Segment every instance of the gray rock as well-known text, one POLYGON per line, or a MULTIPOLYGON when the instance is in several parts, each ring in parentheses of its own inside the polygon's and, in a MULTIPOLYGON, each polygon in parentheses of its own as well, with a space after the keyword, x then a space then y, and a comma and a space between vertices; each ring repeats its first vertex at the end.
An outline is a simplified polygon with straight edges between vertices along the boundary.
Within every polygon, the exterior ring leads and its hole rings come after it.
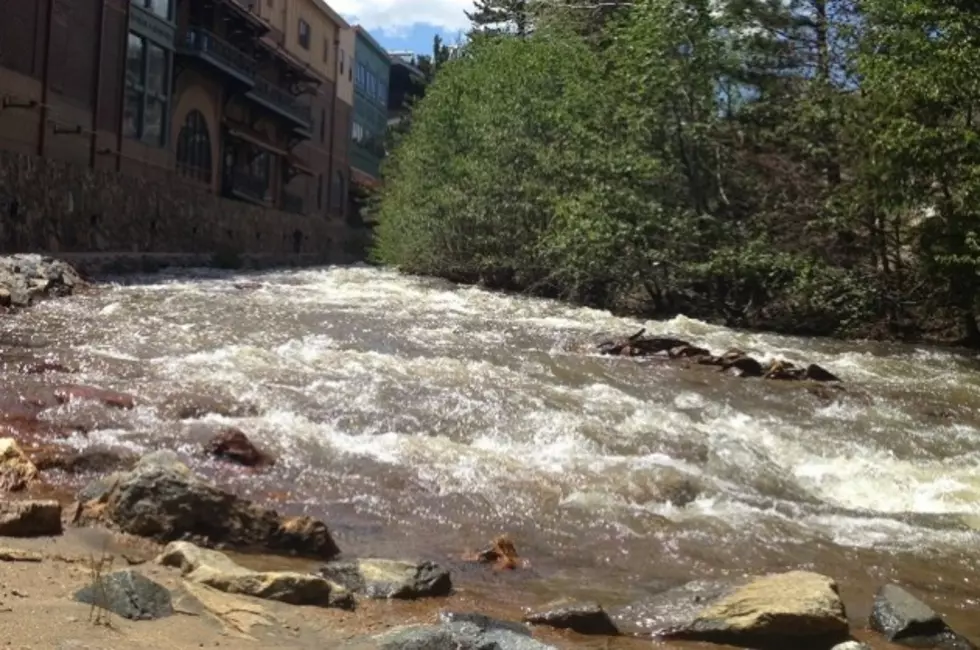
POLYGON ((11 255, 0 257, 0 290, 4 294, 3 302, 18 307, 27 307, 37 298, 69 295, 78 287, 85 283, 71 266, 61 261, 38 255, 11 255))
POLYGON ((319 569, 318 573, 352 591, 363 594, 371 599, 413 599, 417 598, 447 596, 451 593, 452 585, 449 571, 432 562, 409 562, 380 559, 360 559, 355 561, 330 563, 319 569))
POLYGON ((938 648, 945 650, 977 650, 975 645, 951 629, 936 612, 920 600, 897 585, 885 585, 879 589, 876 595, 870 619, 871 628, 881 633, 893 643, 917 647, 938 648))
POLYGON ((62 534, 62 506, 56 501, 1 501, 0 506, 0 536, 15 537, 29 537, 56 536, 62 534))
POLYGON ((300 605, 311 605, 354 609, 354 600, 350 592, 320 576, 293 572, 262 572, 250 570, 236 563, 222 553, 200 548, 188 542, 172 542, 156 560, 161 565, 179 568, 186 580, 213 588, 223 592, 300 605))
POLYGON ((681 626, 695 619, 706 603, 714 601, 732 592, 747 581, 693 581, 679 586, 666 588, 667 584, 657 586, 653 595, 625 606, 609 610, 610 617, 621 634, 637 636, 648 636, 681 626))
POLYGON ((96 606, 105 609, 125 618, 133 620, 151 620, 171 616, 174 612, 170 592, 165 588, 139 573, 132 570, 123 570, 103 576, 96 582, 83 588, 74 594, 74 599, 79 602, 96 606))
POLYGON ((444 613, 440 617, 443 624, 436 626, 422 626, 406 628, 376 637, 361 640, 344 647, 349 650, 557 650, 552 646, 542 643, 531 638, 529 629, 520 624, 501 621, 479 614, 444 613))
POLYGON ((172 452, 159 452, 145 456, 132 471, 114 474, 110 479, 97 480, 79 493, 80 506, 76 523, 107 524, 127 533, 166 542, 181 539, 191 539, 207 546, 221 542, 231 546, 282 551, 330 560, 340 552, 325 523, 305 517, 280 517, 275 511, 262 508, 218 488, 194 475, 172 452))
POLYGON ((531 613, 524 618, 525 622, 535 625, 542 625, 562 629, 569 629, 584 635, 600 635, 615 636, 619 633, 617 628, 603 608, 598 603, 586 602, 560 602, 550 605, 541 611, 531 613))

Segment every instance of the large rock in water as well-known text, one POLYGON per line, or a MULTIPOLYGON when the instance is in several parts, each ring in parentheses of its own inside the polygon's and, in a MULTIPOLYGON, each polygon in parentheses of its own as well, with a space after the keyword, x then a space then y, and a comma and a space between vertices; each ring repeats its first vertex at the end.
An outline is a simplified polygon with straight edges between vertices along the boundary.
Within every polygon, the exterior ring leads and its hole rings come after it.
POLYGON ((319 569, 318 574, 342 585, 346 588, 374 599, 412 599, 424 597, 448 596, 453 588, 449 571, 431 562, 409 562, 381 559, 360 559, 355 561, 330 563, 319 569))
POLYGON ((353 609, 354 603, 352 595, 343 588, 319 576, 292 572, 264 572, 254 571, 237 564, 220 552, 200 548, 187 542, 172 542, 157 559, 158 564, 179 568, 187 581, 205 585, 223 592, 300 605, 312 605, 353 609))
POLYGON ((940 648, 944 650, 977 650, 975 645, 949 628, 940 616, 927 605, 905 590, 895 585, 884 585, 876 594, 870 621, 871 628, 883 634, 893 643, 926 648, 940 648))
POLYGON ((17 307, 27 306, 37 299, 45 297, 69 295, 84 283, 78 273, 67 263, 48 257, 32 254, 20 254, 18 255, 0 256, 0 302, 17 307))
POLYGON ((132 620, 151 620, 169 616, 174 613, 171 596, 167 589, 139 573, 132 570, 125 570, 108 574, 75 593, 74 597, 76 601, 96 606, 132 620))
POLYGON ((733 583, 696 582, 661 593, 647 601, 612 612, 612 616, 623 633, 646 634, 682 640, 704 641, 739 646, 767 646, 804 647, 812 643, 826 648, 848 637, 848 624, 844 608, 834 579, 810 572, 795 571, 748 579, 733 583))
POLYGON ((205 546, 221 543, 236 547, 283 551, 321 559, 331 559, 340 553, 326 525, 308 517, 281 517, 275 511, 263 508, 203 481, 182 464, 173 452, 157 452, 143 457, 133 470, 93 482, 79 493, 75 521, 108 524, 123 532, 166 542, 182 539, 196 541, 205 546))

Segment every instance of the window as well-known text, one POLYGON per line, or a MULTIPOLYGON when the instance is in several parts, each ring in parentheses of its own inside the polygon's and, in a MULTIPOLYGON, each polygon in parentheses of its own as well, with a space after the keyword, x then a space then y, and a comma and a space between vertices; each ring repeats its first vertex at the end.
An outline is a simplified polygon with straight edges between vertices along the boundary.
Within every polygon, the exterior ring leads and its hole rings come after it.
POLYGON ((333 208, 342 212, 346 201, 346 183, 345 178, 342 172, 337 171, 334 177, 332 197, 333 208))
POLYGON ((178 172, 182 175, 204 183, 210 184, 212 180, 212 160, 211 143, 207 124, 203 115, 195 109, 188 114, 178 136, 177 153, 177 160, 178 172))
POLYGON ((323 178, 322 174, 318 176, 317 185, 317 208, 318 210, 322 209, 323 191, 323 178))
POLYGON ((131 3, 144 9, 163 19, 168 21, 172 19, 172 10, 173 0, 131 0, 131 3))
POLYGON ((124 120, 124 134, 128 137, 142 140, 150 145, 161 146, 165 144, 167 135, 166 126, 169 114, 169 53, 162 48, 147 41, 136 34, 130 33, 128 37, 126 68, 126 82, 124 120))
POLYGON ((324 39, 323 46, 323 61, 325 64, 329 64, 330 43, 328 39, 324 39))
POLYGON ((344 73, 345 65, 345 52, 342 48, 340 51, 339 64, 339 70, 341 77, 344 73))
POLYGON ((326 117, 326 113, 325 109, 321 109, 320 132, 320 137, 321 143, 325 143, 325 137, 326 117))
POLYGON ((300 17, 298 25, 298 36, 299 44, 305 49, 310 50, 310 24, 300 17))

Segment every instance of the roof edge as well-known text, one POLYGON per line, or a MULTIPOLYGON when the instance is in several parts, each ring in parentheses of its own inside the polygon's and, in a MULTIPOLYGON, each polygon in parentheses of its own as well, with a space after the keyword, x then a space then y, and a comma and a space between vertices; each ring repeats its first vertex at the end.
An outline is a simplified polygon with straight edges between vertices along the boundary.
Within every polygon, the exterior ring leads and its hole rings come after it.
POLYGON ((362 25, 354 25, 352 28, 356 35, 362 36, 376 51, 379 54, 386 59, 390 58, 387 50, 377 42, 377 41, 362 25))
POLYGON ((341 29, 352 27, 345 19, 324 0, 313 0, 315 5, 323 11, 333 21, 338 24, 341 29))

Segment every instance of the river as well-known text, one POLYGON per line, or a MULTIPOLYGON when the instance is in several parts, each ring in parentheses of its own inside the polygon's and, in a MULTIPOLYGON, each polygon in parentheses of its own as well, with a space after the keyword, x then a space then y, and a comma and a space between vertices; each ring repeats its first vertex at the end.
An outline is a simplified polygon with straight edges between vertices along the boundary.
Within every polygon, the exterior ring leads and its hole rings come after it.
MULTIPOLYGON (((463 571, 462 583, 503 596, 518 579, 527 602, 568 594, 597 598, 612 606, 688 579, 807 567, 838 578, 852 618, 866 617, 874 590, 884 581, 899 581, 935 605, 967 634, 980 637, 980 623, 968 613, 980 604, 980 369, 977 357, 924 347, 801 339, 735 331, 684 318, 646 323, 549 301, 496 294, 364 267, 241 274, 199 271, 126 278, 73 298, 50 301, 1 321, 0 340, 9 349, 27 350, 80 370, 70 381, 133 393, 140 401, 135 411, 111 413, 88 403, 59 407, 53 418, 94 429, 63 444, 120 447, 138 452, 174 447, 211 478, 282 510, 319 516, 330 523, 342 548, 359 554, 418 555, 448 561, 506 531, 532 565, 518 578, 481 570, 463 571), (735 346, 758 357, 818 363, 841 377, 850 391, 834 400, 811 393, 798 384, 743 380, 663 362, 605 358, 585 353, 581 345, 599 332, 630 333, 644 326, 652 333, 669 333, 718 352, 735 346), (230 423, 279 459, 274 468, 258 473, 209 461, 198 451, 209 430, 230 423), (241 416, 175 420, 167 406, 190 394, 252 409, 241 416)), ((0 390, 24 391, 65 377, 24 375, 0 370, 0 390)))

